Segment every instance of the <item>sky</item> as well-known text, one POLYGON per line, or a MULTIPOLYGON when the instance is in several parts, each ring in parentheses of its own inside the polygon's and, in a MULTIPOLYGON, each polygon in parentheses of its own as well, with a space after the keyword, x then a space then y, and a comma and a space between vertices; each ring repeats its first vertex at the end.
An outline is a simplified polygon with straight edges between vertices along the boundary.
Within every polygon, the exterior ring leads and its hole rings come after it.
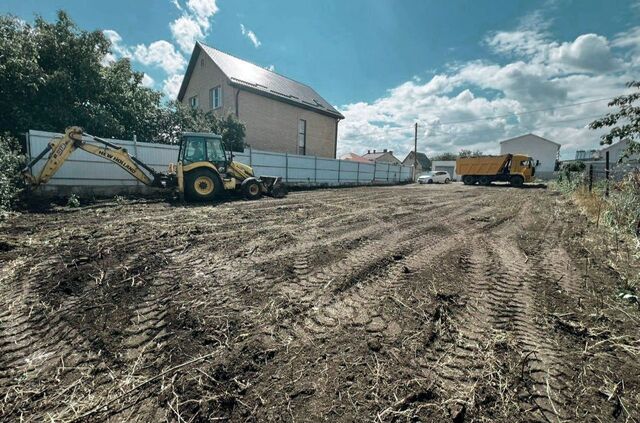
POLYGON ((608 111, 607 103, 610 98, 629 92, 624 82, 640 78, 640 0, 558 0, 536 1, 498 0, 348 0, 152 0, 93 2, 83 0, 1 0, 0 13, 11 13, 31 23, 36 14, 53 21, 56 11, 63 8, 82 29, 103 31, 112 42, 112 55, 105 57, 105 65, 120 57, 130 57, 135 69, 145 73, 144 83, 174 99, 196 40, 312 86, 315 90, 346 116, 339 126, 338 154, 388 148, 401 159, 413 148, 414 123, 418 123, 418 149, 430 155, 446 151, 456 152, 463 148, 496 153, 502 140, 531 132, 562 144, 561 157, 572 158, 577 149, 598 148, 601 131, 588 130, 587 124, 608 111))

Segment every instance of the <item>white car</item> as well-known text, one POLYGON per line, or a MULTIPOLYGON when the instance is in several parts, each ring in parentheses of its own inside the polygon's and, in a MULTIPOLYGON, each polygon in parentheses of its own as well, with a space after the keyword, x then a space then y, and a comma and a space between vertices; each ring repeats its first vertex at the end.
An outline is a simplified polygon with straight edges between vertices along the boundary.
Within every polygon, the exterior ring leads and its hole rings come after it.
POLYGON ((446 171, 432 171, 424 174, 418 177, 418 183, 422 184, 441 183, 450 183, 451 179, 449 173, 446 171))

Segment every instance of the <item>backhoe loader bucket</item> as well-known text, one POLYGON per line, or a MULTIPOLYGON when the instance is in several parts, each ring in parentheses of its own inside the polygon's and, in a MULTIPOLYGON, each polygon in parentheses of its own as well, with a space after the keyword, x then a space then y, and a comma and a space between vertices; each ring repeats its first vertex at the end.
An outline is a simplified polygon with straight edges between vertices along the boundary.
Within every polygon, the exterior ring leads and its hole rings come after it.
POLYGON ((282 177, 262 176, 259 179, 264 189, 264 194, 265 194, 274 198, 284 198, 287 194, 287 190, 285 185, 282 181, 282 177))

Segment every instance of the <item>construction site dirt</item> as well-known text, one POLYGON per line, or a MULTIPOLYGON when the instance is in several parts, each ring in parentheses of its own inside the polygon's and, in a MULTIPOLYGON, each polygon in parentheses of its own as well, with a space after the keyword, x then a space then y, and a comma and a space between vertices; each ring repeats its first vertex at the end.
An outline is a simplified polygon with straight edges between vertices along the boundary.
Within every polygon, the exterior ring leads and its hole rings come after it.
POLYGON ((160 422, 257 422, 552 421, 640 421, 640 314, 638 306, 617 296, 630 268, 621 267, 607 245, 605 229, 589 223, 571 202, 551 190, 448 185, 331 189, 291 193, 285 199, 229 200, 217 204, 183 205, 164 202, 117 201, 10 216, 0 224, 0 420, 10 422, 160 422))

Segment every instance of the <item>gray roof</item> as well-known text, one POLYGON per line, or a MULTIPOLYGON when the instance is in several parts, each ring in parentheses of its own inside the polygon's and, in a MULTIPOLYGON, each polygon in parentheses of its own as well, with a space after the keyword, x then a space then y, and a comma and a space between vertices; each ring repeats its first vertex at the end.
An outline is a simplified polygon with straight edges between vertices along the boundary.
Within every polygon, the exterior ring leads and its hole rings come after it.
MULTIPOLYGON (((417 160, 423 169, 427 168, 431 166, 431 160, 427 157, 425 153, 418 152, 417 155, 417 160)), ((403 164, 412 165, 413 165, 414 159, 414 153, 412 150, 405 158, 402 162, 403 164)))
POLYGON ((314 90, 306 85, 283 76, 279 74, 233 56, 216 49, 197 42, 193 52, 178 97, 179 101, 183 98, 186 90, 186 86, 196 61, 198 50, 202 49, 216 64, 229 79, 232 85, 275 99, 286 102, 340 119, 345 117, 333 107, 314 90))

